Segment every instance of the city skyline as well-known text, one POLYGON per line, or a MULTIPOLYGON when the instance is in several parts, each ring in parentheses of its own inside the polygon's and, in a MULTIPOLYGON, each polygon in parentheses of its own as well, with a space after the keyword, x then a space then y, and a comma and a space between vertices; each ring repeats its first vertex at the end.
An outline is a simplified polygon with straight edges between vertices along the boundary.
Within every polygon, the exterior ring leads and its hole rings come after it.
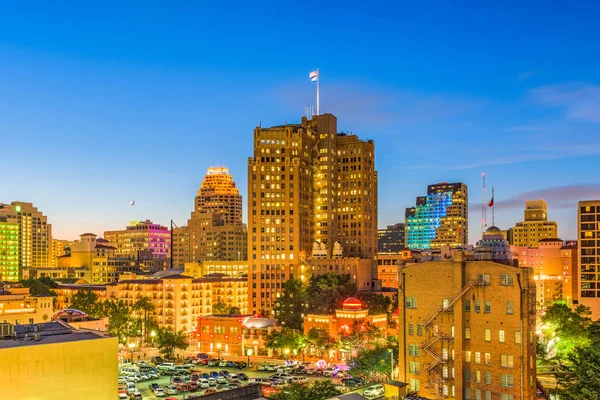
POLYGON ((227 30, 206 16, 224 11, 183 5, 178 8, 145 10, 144 23, 136 20, 137 7, 108 11, 94 8, 65 10, 41 6, 35 16, 16 5, 2 5, 0 32, 0 76, 3 146, 12 150, 0 158, 0 167, 12 173, 0 177, 0 202, 30 201, 48 217, 55 238, 72 239, 87 231, 98 233, 123 227, 133 218, 168 225, 170 218, 182 226, 193 208, 193 197, 209 165, 228 165, 242 195, 247 199, 246 160, 252 153, 253 127, 299 122, 305 105, 314 104, 314 91, 307 74, 319 66, 321 79, 321 110, 338 116, 341 129, 375 141, 375 166, 379 174, 379 228, 403 221, 404 208, 410 207, 426 185, 441 182, 465 182, 470 189, 469 242, 474 244, 480 236, 481 172, 488 174, 488 189, 496 187, 496 225, 505 230, 521 220, 525 200, 546 199, 551 220, 558 222, 560 239, 576 239, 577 201, 600 198, 600 182, 594 172, 600 152, 600 108, 599 61, 593 50, 600 28, 592 24, 597 5, 568 9, 534 7, 458 10, 441 7, 435 16, 410 7, 382 9, 361 9, 361 24, 353 25, 357 9, 323 5, 323 17, 303 8, 279 7, 248 10, 247 15, 271 21, 271 26, 257 26, 251 18, 231 16, 235 29, 227 30), (328 39, 313 43, 312 56, 286 64, 286 55, 306 53, 311 36, 296 32, 275 16, 286 12, 305 19, 307 29, 319 27, 319 36, 328 39), (493 24, 509 14, 513 24, 493 24), (546 40, 560 27, 560 40, 546 40), (25 29, 23 17, 36 29, 25 29), (271 37, 272 29, 281 31, 280 37, 271 37))

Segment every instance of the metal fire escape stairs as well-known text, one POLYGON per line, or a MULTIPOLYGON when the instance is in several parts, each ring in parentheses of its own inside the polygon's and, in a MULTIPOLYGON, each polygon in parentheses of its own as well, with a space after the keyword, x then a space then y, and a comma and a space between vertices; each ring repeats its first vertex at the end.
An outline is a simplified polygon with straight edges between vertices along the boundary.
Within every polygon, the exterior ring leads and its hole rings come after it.
POLYGON ((432 335, 420 345, 421 349, 429 354, 434 361, 425 365, 429 375, 427 387, 432 390, 438 399, 444 399, 443 387, 443 383, 449 377, 443 377, 439 367, 443 364, 447 363, 447 357, 443 357, 439 350, 433 346, 437 343, 443 341, 451 342, 454 339, 452 335, 448 335, 439 330, 434 324, 436 317, 441 313, 452 312, 454 304, 476 285, 472 280, 464 285, 460 292, 454 296, 448 304, 440 308, 432 315, 427 319, 423 325, 432 335))

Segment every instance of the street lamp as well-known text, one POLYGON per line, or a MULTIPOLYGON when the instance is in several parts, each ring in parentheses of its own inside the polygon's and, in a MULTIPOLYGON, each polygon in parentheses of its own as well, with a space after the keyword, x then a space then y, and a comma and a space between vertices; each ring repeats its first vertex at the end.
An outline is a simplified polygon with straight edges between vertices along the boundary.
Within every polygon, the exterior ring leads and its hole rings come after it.
POLYGON ((129 346, 131 356, 130 357, 130 363, 134 364, 133 363, 133 350, 135 346, 136 345, 132 342, 128 344, 128 348, 129 346))
POLYGON ((286 359, 287 359, 290 352, 290 351, 287 347, 285 350, 284 348, 284 353, 286 357, 286 359))
POLYGON ((250 358, 250 357, 253 353, 253 350, 251 349, 246 349, 246 354, 248 358, 248 368, 251 367, 250 358))
POLYGON ((153 329, 153 332, 152 330, 150 334, 151 338, 152 344, 154 347, 154 339, 156 335, 156 333, 153 329))
POLYGON ((222 358, 220 357, 221 351, 221 347, 222 347, 220 343, 219 342, 216 346, 218 353, 218 359, 222 358))
POLYGON ((390 379, 393 380, 394 378, 394 364, 393 351, 392 349, 388 349, 389 354, 390 352, 391 360, 391 372, 390 379))

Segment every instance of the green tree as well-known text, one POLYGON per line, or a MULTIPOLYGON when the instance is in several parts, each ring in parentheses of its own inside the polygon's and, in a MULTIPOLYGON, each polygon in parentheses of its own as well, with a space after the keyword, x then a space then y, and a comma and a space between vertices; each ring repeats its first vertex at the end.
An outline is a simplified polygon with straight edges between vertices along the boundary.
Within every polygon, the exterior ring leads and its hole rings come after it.
POLYGON ((556 375, 558 383, 560 399, 571 400, 600 400, 600 323, 596 322, 588 328, 588 333, 589 345, 577 347, 572 352, 567 355, 566 362, 563 368, 565 373, 560 373, 556 375))
POLYGON ((288 279, 283 285, 281 296, 277 300, 274 309, 275 317, 283 327, 294 329, 302 329, 303 323, 303 315, 306 311, 307 299, 306 290, 302 282, 296 279, 288 279))
POLYGON ((241 311, 239 307, 231 306, 228 311, 228 314, 231 315, 240 315, 241 313, 241 311))
POLYGON ((339 336, 339 345, 341 349, 350 352, 354 350, 365 348, 370 348, 379 344, 383 341, 384 334, 380 328, 370 322, 363 319, 353 320, 352 326, 342 330, 339 336))
POLYGON ((312 327, 308 332, 306 336, 307 345, 315 350, 318 356, 322 356, 328 354, 329 350, 330 350, 336 346, 336 340, 330 336, 326 330, 318 328, 312 327))
POLYGON ((155 310, 154 304, 149 297, 143 296, 136 301, 131 309, 136 312, 138 316, 138 322, 141 327, 141 334, 145 342, 147 342, 149 333, 147 325, 150 318, 150 314, 155 310))
POLYGON ((31 278, 20 282, 23 287, 29 288, 31 295, 36 296, 40 295, 49 296, 57 296, 56 292, 53 289, 57 287, 57 284, 49 278, 44 277, 39 279, 35 279, 31 278))
POLYGON ((168 358, 173 358, 174 353, 176 349, 182 350, 186 350, 189 344, 187 335, 184 331, 175 332, 165 329, 161 329, 158 334, 155 340, 161 354, 168 358))
POLYGON ((265 347, 272 349, 284 351, 287 349, 291 353, 295 351, 298 353, 303 351, 307 344, 306 337, 296 330, 284 327, 279 331, 273 331, 265 337, 265 347))
POLYGON ((71 299, 71 308, 83 311, 92 317, 97 318, 103 315, 103 306, 99 299, 98 295, 94 292, 88 289, 84 289, 76 292, 71 299))
POLYGON ((215 315, 221 315, 228 314, 230 307, 229 305, 223 302, 218 302, 213 304, 212 310, 212 314, 215 315))
POLYGON ((117 301, 106 299, 103 304, 103 312, 109 318, 108 331, 109 334, 118 338, 119 342, 125 344, 128 338, 133 336, 137 336, 139 332, 139 327, 138 320, 132 315, 131 310, 122 300, 117 301))
MULTIPOLYGON (((375 348, 365 349, 360 349, 357 355, 351 363, 350 373, 354 376, 362 376, 370 379, 379 375, 385 375, 388 379, 391 378, 392 365, 391 364, 391 355, 392 349, 389 349, 383 346, 376 346, 375 348)), ((394 366, 396 366, 398 361, 394 361, 394 366)), ((395 359, 397 360, 397 355, 395 359)))
POLYGON ((343 301, 347 298, 352 296, 356 296, 356 284, 351 280, 351 276, 348 274, 337 275, 339 274, 328 274, 311 276, 306 292, 308 301, 308 311, 312 313, 321 314, 332 314, 335 310, 340 308, 343 301))
POLYGON ((332 398, 338 396, 342 393, 331 380, 319 380, 308 384, 293 382, 288 385, 285 385, 281 391, 273 395, 274 398, 278 400, 323 400, 332 398))
POLYGON ((541 318, 543 336, 538 339, 542 346, 546 347, 545 352, 551 357, 548 361, 560 363, 564 362, 576 347, 585 347, 589 344, 588 333, 588 328, 591 324, 591 312, 589 308, 581 305, 572 310, 564 301, 558 301, 551 305, 545 312, 541 318))
POLYGON ((365 305, 371 315, 378 314, 385 314, 389 316, 393 311, 391 309, 392 303, 392 299, 379 293, 371 292, 358 292, 358 297, 365 305))

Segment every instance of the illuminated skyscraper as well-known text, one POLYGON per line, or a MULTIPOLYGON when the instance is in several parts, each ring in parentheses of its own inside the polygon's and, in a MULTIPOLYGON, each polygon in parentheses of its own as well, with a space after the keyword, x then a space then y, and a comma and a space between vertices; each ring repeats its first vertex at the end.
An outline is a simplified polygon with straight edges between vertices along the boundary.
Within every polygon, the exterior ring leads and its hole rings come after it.
POLYGON ((242 223, 242 198, 228 169, 223 167, 210 167, 207 172, 195 199, 195 208, 186 226, 174 229, 174 266, 181 267, 187 262, 218 261, 235 261, 247 259, 247 232, 246 225, 242 223))
POLYGON ((51 225, 47 223, 47 219, 32 203, 18 202, 13 202, 9 205, 0 203, 0 236, 7 238, 7 245, 0 239, 0 265, 3 259, 6 267, 2 267, 3 280, 15 281, 22 278, 22 268, 27 267, 46 267, 50 265, 51 247, 51 225), (19 229, 17 241, 18 249, 18 260, 17 269, 15 269, 13 249, 15 226, 19 229))
POLYGON ((124 230, 108 231, 104 231, 104 238, 110 242, 110 246, 115 247, 115 255, 136 258, 138 257, 140 251, 149 251, 154 258, 165 258, 169 255, 170 243, 170 232, 168 228, 159 224, 155 224, 148 220, 143 221, 133 221, 124 230))
POLYGON ((443 246, 457 247, 468 245, 468 194, 467 185, 463 183, 439 183, 433 185, 429 185, 427 189, 427 196, 417 197, 416 207, 406 209, 405 227, 406 231, 406 246, 411 249, 420 250, 438 249, 443 246))
POLYGON ((378 229, 378 254, 400 254, 405 247, 405 223, 398 223, 393 225, 388 225, 386 229, 378 229))
POLYGON ((547 208, 547 203, 543 200, 527 200, 524 212, 524 221, 517 223, 514 227, 509 230, 508 236, 510 244, 516 246, 523 246, 534 247, 538 245, 538 242, 544 239, 557 238, 558 222, 548 221, 547 208))
POLYGON ((594 200, 590 201, 580 201, 578 207, 578 236, 579 244, 578 251, 580 292, 579 299, 580 304, 590 307, 592 312, 591 316, 593 320, 600 318, 600 275, 597 274, 600 272, 600 200, 594 200))
POLYGON ((377 250, 377 173, 374 168, 374 141, 360 141, 356 135, 337 134, 337 118, 329 113, 309 118, 303 117, 300 124, 288 124, 266 128, 257 127, 254 132, 254 157, 248 160, 249 256, 250 310, 255 311, 272 309, 284 283, 291 278, 305 279, 311 274, 333 272, 350 274, 361 290, 369 288, 376 267, 374 260, 377 250))

